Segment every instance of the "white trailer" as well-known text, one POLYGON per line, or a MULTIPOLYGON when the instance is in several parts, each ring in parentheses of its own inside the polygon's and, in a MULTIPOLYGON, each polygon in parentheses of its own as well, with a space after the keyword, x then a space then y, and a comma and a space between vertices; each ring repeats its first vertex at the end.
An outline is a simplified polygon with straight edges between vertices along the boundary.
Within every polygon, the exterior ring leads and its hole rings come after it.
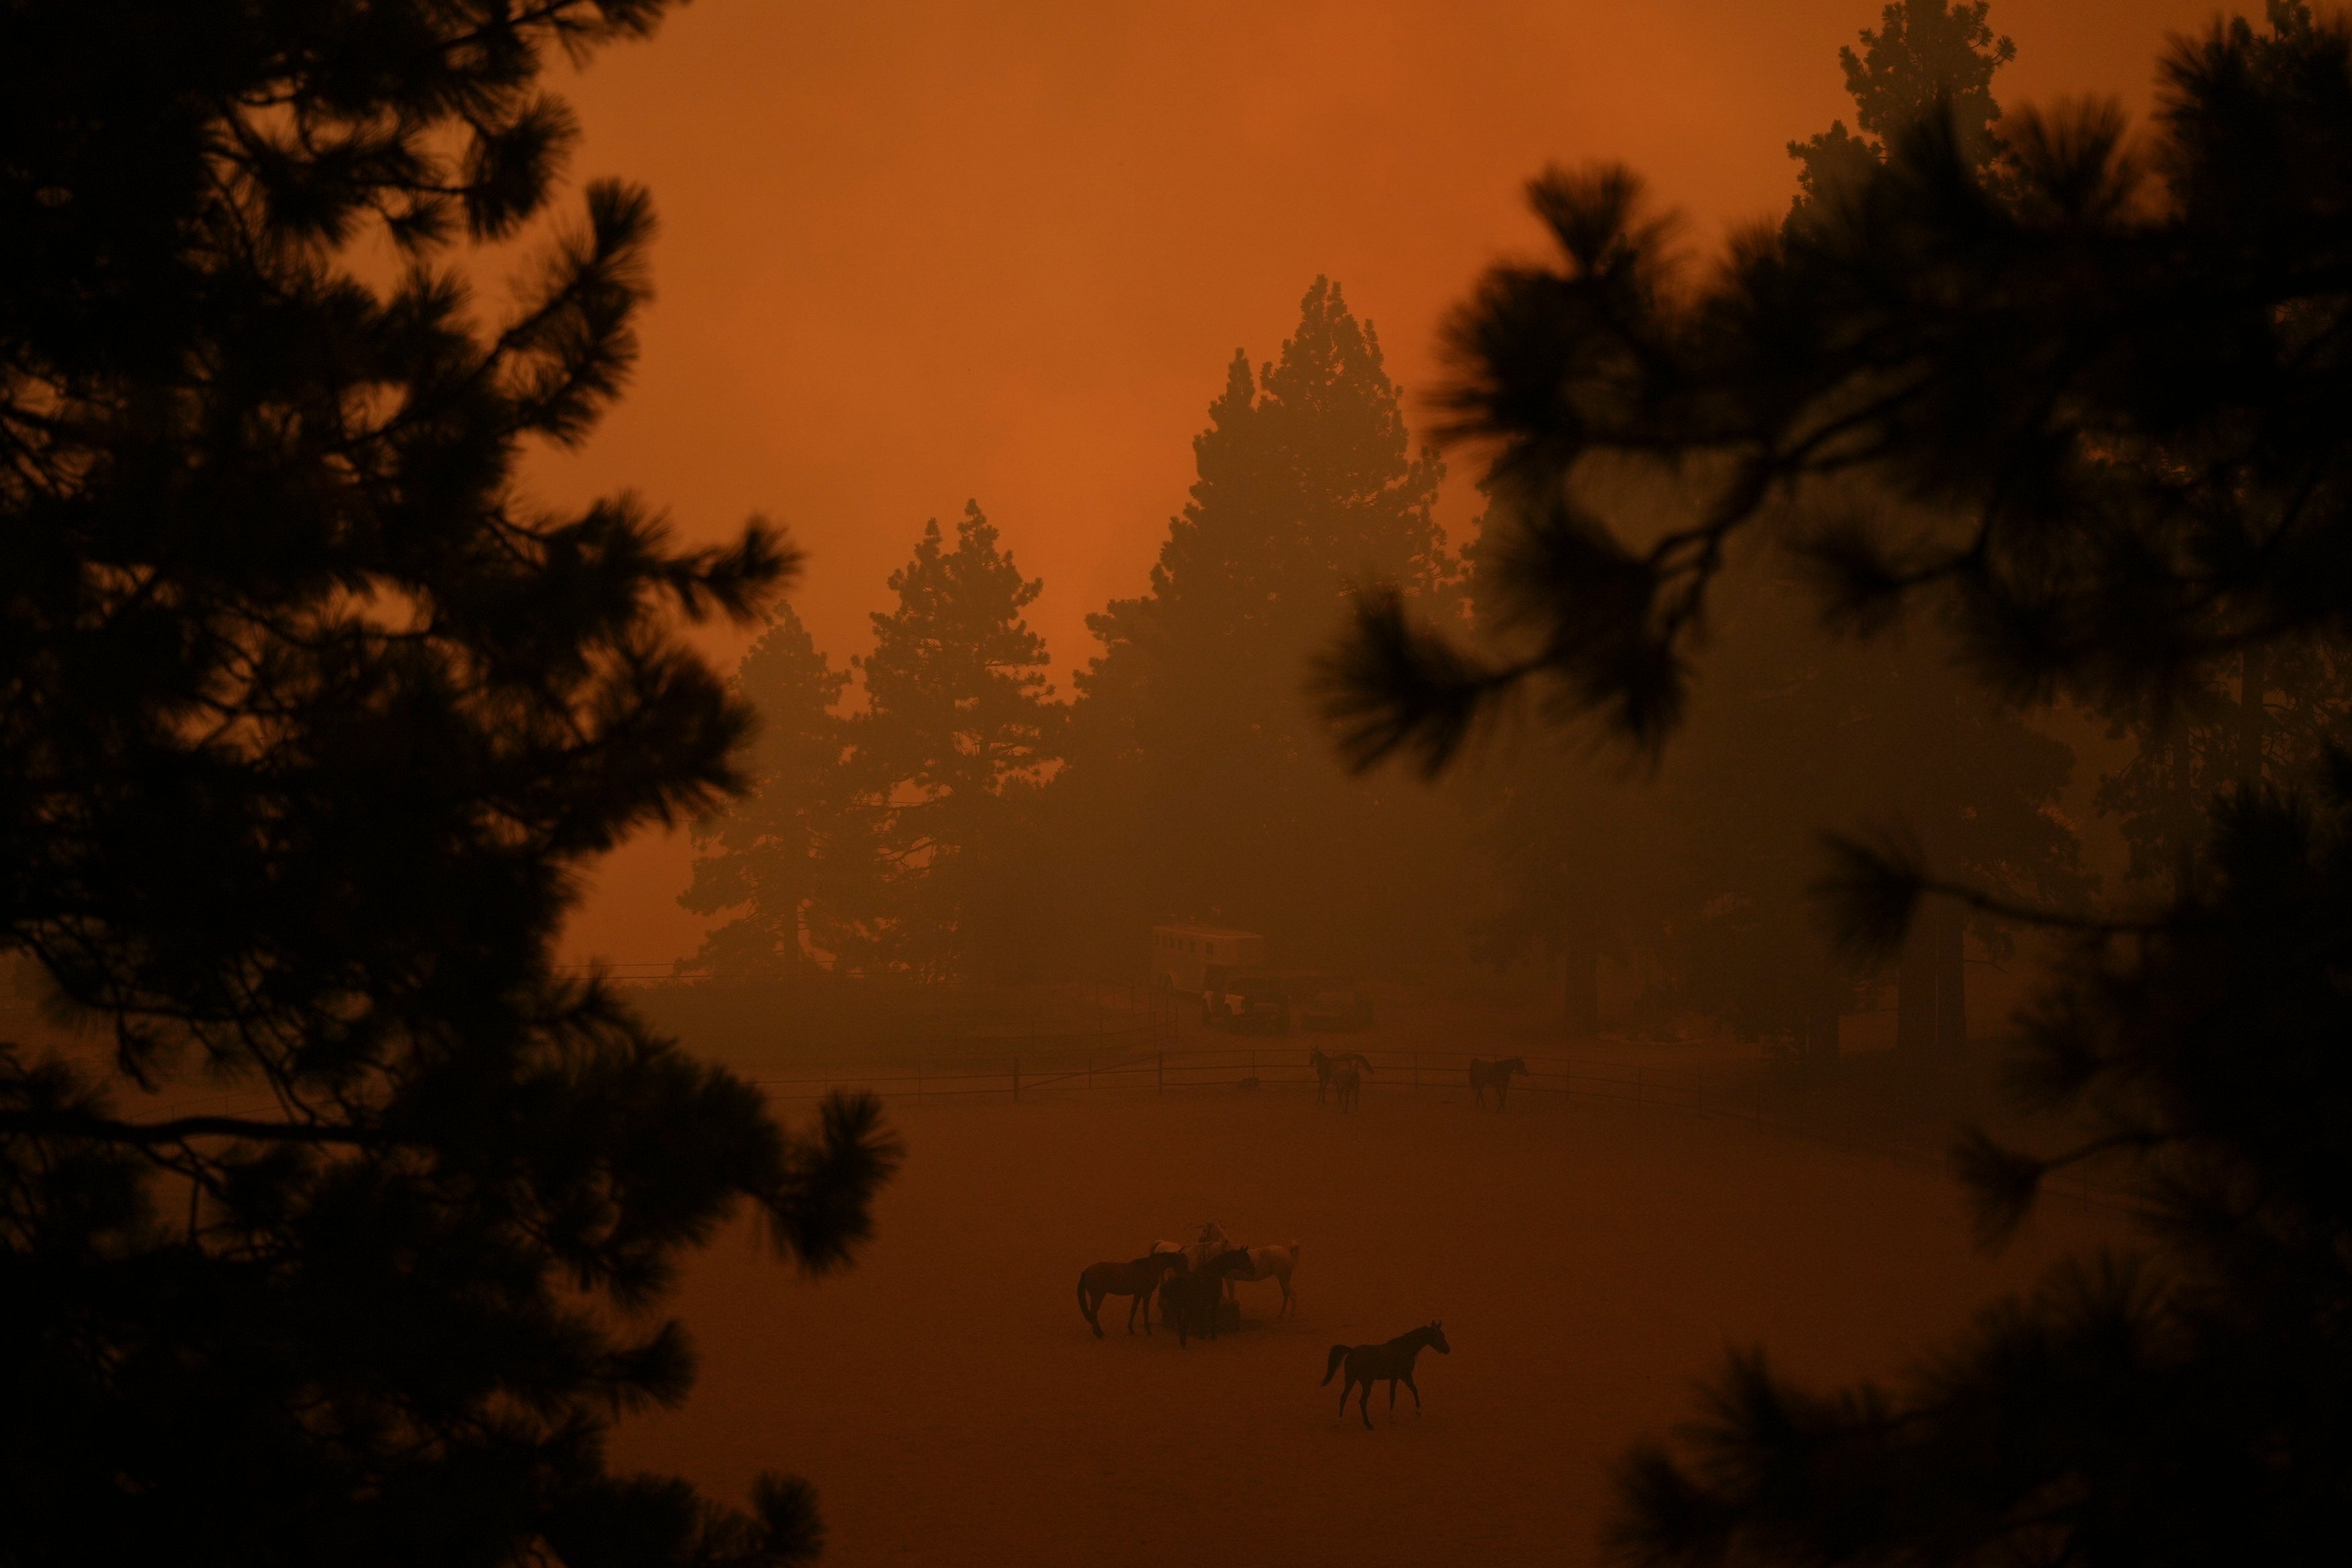
POLYGON ((1154 926, 1151 935, 1151 973, 1154 984, 1197 996, 1225 975, 1240 970, 1261 967, 1265 961, 1265 941, 1260 933, 1206 925, 1171 924, 1154 926))

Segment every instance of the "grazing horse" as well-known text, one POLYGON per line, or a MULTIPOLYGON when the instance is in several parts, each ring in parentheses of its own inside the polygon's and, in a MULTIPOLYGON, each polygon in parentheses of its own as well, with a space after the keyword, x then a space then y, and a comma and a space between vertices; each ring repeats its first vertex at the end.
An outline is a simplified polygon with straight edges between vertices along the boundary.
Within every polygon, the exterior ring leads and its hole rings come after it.
POLYGON ((1441 1354, 1450 1354, 1450 1347, 1442 1331, 1442 1324, 1436 1321, 1381 1344, 1354 1346, 1336 1344, 1330 1350, 1326 1374, 1320 1385, 1327 1385, 1344 1364, 1347 1375, 1339 1405, 1342 1419, 1349 1395, 1360 1383, 1363 1391, 1359 1409, 1369 1430, 1369 1399, 1373 1383, 1384 1379, 1390 1383, 1389 1412, 1393 1415, 1397 1384, 1400 1380, 1414 1394, 1417 1414, 1422 1405, 1413 1375, 1414 1363, 1422 1348, 1433 1348, 1441 1354))
POLYGON ((1138 1309, 1141 1309, 1146 1334, 1150 1334, 1150 1300, 1166 1272, 1184 1273, 1188 1261, 1181 1253, 1155 1253, 1127 1262, 1097 1262, 1083 1270, 1077 1283, 1078 1306, 1098 1339, 1105 1336, 1097 1314, 1104 1300, 1114 1295, 1132 1297, 1128 1330, 1131 1335, 1138 1309))
POLYGON ((1280 1285, 1283 1301, 1276 1316, 1288 1313, 1293 1309, 1294 1298, 1291 1279, 1300 1244, 1295 1240, 1282 1245, 1247 1248, 1248 1266, 1245 1270, 1234 1272, 1228 1282, 1254 1282, 1273 1279, 1280 1285))
POLYGON ((1505 1100, 1513 1074, 1526 1075, 1528 1071, 1522 1057, 1491 1062, 1473 1058, 1468 1069, 1469 1082, 1474 1090, 1474 1102, 1482 1107, 1486 1090, 1491 1088, 1494 1091, 1498 1113, 1505 1109, 1505 1100))
POLYGON ((1201 1268, 1172 1273, 1160 1284, 1160 1300, 1163 1324, 1177 1329, 1181 1349, 1193 1334, 1199 1334, 1211 1339, 1218 1338, 1223 1283, 1230 1274, 1248 1267, 1249 1254, 1240 1248, 1214 1256, 1201 1268))

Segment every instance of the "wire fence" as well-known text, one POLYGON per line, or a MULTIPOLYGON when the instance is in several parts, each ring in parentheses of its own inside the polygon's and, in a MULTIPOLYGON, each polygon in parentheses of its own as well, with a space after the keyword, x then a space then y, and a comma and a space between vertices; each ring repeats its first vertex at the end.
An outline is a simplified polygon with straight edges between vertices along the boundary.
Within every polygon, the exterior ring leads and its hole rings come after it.
MULTIPOLYGON (((1035 1102, 1076 1096, 1198 1094, 1209 1091, 1313 1090, 1319 1079, 1304 1048, 1294 1047, 1158 1047, 1148 1042, 1156 1032, 1144 1027, 1139 1047, 1094 1049, 1075 1059, 1061 1052, 1045 1060, 1021 1057, 800 1069, 796 1074, 751 1074, 773 1100, 814 1101, 837 1089, 866 1090, 887 1100, 922 1104, 989 1100, 1035 1102)), ((1512 1108, 1556 1111, 1576 1098, 1649 1105, 1709 1119, 1731 1121, 1843 1152, 1950 1174, 1949 1158, 1938 1152, 1887 1142, 1787 1114, 1759 1083, 1727 1083, 1688 1068, 1563 1058, 1523 1057, 1527 1071, 1511 1079, 1507 1099, 1512 1108)), ((1365 1066, 1368 1093, 1471 1096, 1469 1052, 1389 1050, 1347 1052, 1365 1066)), ((2084 1173, 2071 1170, 2044 1183, 2047 1193, 2117 1212, 2140 1213, 2141 1205, 2129 1191, 2095 1182, 2084 1173)))

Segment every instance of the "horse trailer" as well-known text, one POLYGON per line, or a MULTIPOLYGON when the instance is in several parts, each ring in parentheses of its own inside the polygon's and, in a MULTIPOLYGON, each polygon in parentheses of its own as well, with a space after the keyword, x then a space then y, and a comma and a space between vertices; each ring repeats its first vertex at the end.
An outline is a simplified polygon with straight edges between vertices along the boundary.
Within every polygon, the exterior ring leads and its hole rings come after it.
POLYGON ((1181 993, 1199 994, 1211 990, 1234 973, 1264 965, 1265 940, 1259 933, 1205 925, 1169 924, 1153 927, 1151 937, 1151 973, 1153 984, 1181 993))

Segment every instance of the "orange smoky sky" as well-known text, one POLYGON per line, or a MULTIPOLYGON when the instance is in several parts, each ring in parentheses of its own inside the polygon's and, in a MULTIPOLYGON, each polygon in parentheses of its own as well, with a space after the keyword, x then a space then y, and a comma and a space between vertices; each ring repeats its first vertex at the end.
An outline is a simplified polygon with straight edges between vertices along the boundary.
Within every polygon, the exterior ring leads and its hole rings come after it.
MULTIPOLYGON (((1192 479, 1192 443, 1235 348, 1274 356, 1312 279, 1328 274, 1380 331, 1391 371, 1414 400, 1433 384, 1438 322, 1489 260, 1540 248, 1519 190, 1548 162, 1622 161, 1642 173, 1703 253, 1733 224, 1783 212, 1795 186, 1785 144, 1852 117, 1835 53, 1878 19, 1874 0, 1508 0, 1190 3, 703 0, 672 17, 655 40, 600 54, 567 88, 586 132, 572 172, 650 185, 663 220, 640 363, 628 395, 584 449, 541 463, 534 482, 552 500, 631 487, 666 509, 684 536, 719 538, 756 510, 785 525, 809 555, 793 602, 836 662, 859 653, 924 521, 978 499, 1043 593, 1030 617, 1051 645, 1059 686, 1094 651, 1083 618, 1111 597, 1136 595, 1192 479)), ((2184 0, 1995 0, 1990 20, 2019 49, 1994 88, 2005 107, 2086 94, 2115 97, 2144 117, 2167 36, 2207 25, 2214 7, 2184 0)), ((566 938, 567 957, 658 963, 693 952, 705 922, 677 907, 692 854, 683 834, 647 833, 606 860, 566 938)), ((1470 474, 1455 463, 1443 513, 1457 538, 1469 518, 1470 474)), ((730 668, 746 638, 728 632, 704 642, 730 668)))

